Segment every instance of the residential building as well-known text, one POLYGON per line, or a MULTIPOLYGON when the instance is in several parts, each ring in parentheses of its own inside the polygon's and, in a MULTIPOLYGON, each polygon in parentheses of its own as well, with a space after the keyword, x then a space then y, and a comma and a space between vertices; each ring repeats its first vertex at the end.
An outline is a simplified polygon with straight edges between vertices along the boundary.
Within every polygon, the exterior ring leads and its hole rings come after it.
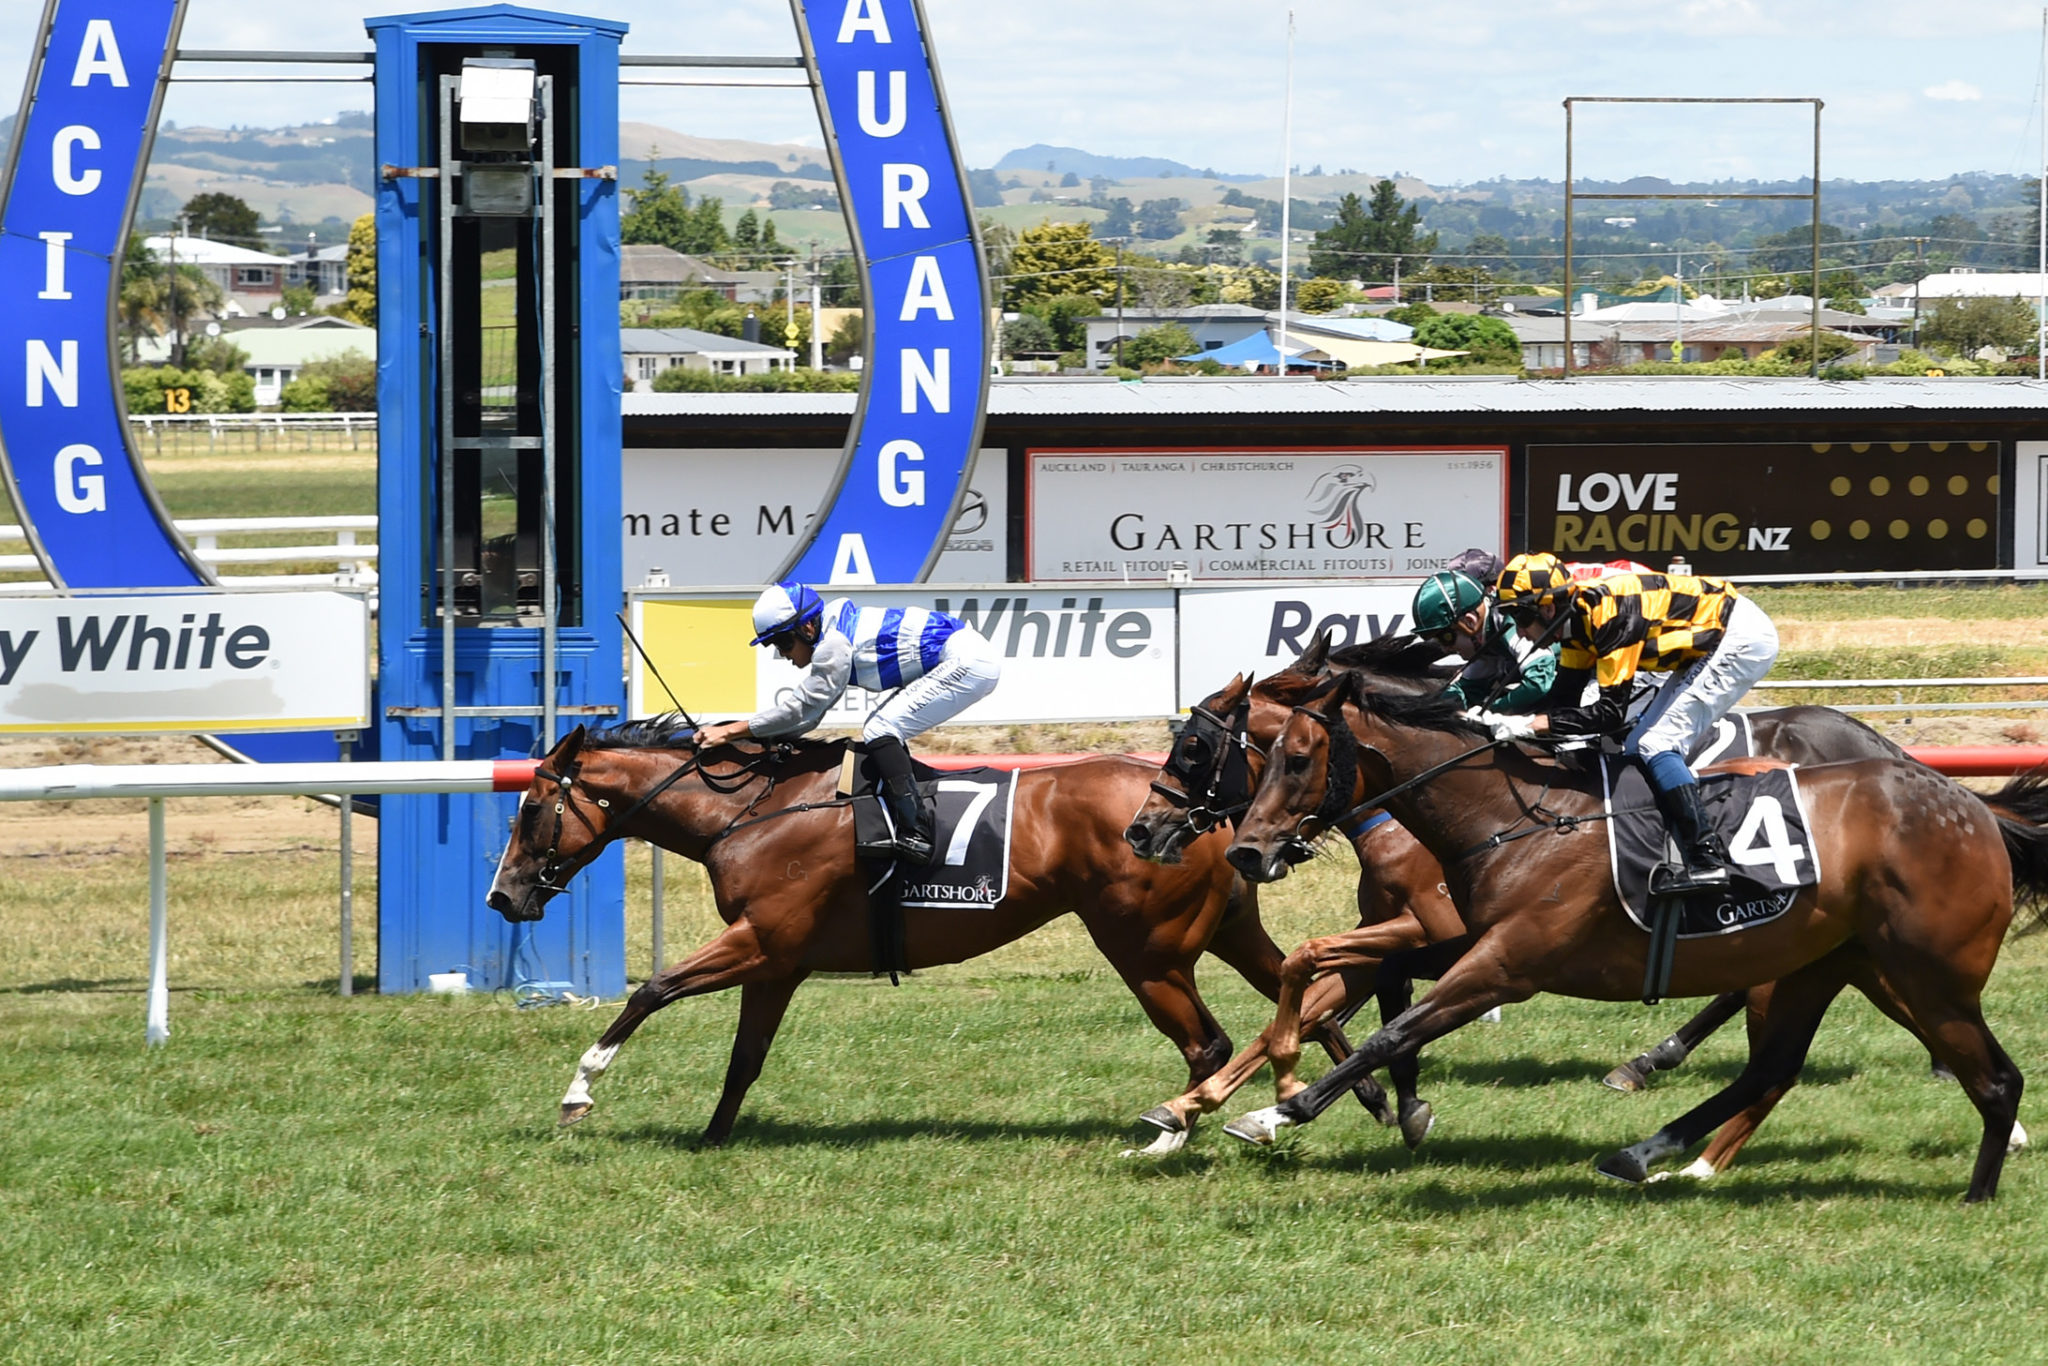
POLYGON ((621 247, 621 299, 665 299, 700 290, 710 290, 735 303, 771 303, 786 278, 777 270, 728 271, 659 244, 630 244, 621 247))
POLYGON ((285 258, 285 285, 310 287, 322 307, 345 296, 348 288, 347 263, 348 248, 346 244, 337 244, 293 254, 285 258))
MULTIPOLYGON (((308 363, 336 358, 354 350, 374 362, 377 352, 377 330, 332 315, 313 315, 274 323, 268 319, 250 319, 247 325, 237 326, 231 321, 222 325, 228 339, 249 358, 241 368, 254 379, 256 403, 266 407, 278 404, 283 390, 308 363)), ((170 364, 174 348, 169 333, 138 343, 138 362, 145 365, 170 364)), ((197 328, 187 334, 189 340, 197 335, 197 328)))
POLYGON ((1156 311, 1125 308, 1119 329, 1119 319, 1113 308, 1096 317, 1086 319, 1084 350, 1092 369, 1103 369, 1115 364, 1118 337, 1126 341, 1151 328, 1172 324, 1182 325, 1194 336, 1198 349, 1205 351, 1219 350, 1266 331, 1268 312, 1248 305, 1219 303, 1156 311))
POLYGON ((150 236, 143 241, 159 263, 197 266, 203 275, 227 293, 231 312, 250 313, 267 311, 280 300, 290 259, 203 238, 185 236, 150 236))
POLYGON ((792 350, 686 328, 622 328, 621 341, 630 392, 653 392, 653 379, 668 368, 681 367, 727 375, 756 374, 795 368, 796 353, 792 350))

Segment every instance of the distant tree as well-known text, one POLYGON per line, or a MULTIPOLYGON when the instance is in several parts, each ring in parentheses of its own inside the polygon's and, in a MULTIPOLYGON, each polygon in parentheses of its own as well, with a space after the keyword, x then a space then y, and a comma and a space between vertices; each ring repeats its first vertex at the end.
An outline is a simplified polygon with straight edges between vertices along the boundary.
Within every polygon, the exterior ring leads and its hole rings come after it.
POLYGON ((1014 321, 1005 321, 1002 328, 1002 343, 1004 357, 1013 359, 1024 353, 1046 353, 1058 350, 1051 327, 1044 319, 1033 313, 1020 312, 1014 321))
POLYGON ((1486 315, 1447 313, 1429 317, 1416 327, 1413 339, 1416 344, 1433 349, 1469 351, 1471 361, 1493 365, 1520 365, 1522 358, 1521 345, 1514 331, 1500 319, 1486 315))
POLYGON ((657 169, 654 159, 659 149, 650 148, 648 163, 639 190, 627 190, 628 205, 620 217, 621 241, 626 244, 645 245, 662 245, 681 250, 679 244, 690 235, 690 196, 684 187, 670 184, 670 177, 657 169))
POLYGON ((1018 237, 1013 229, 988 215, 980 215, 979 226, 983 252, 992 284, 1000 291, 1010 270, 1010 260, 1018 237))
POLYGON ((1920 327, 1921 340, 1965 357, 1984 347, 1994 347, 2010 353, 2025 349, 2031 351, 2036 339, 2036 319, 2033 305, 2018 298, 1944 298, 1937 303, 1931 318, 1920 327))
POLYGON ((377 243, 374 214, 364 214, 354 221, 349 234, 345 265, 348 288, 342 316, 367 326, 375 326, 377 319, 377 243))
POLYGON ((1059 183, 1060 188, 1077 188, 1081 183, 1079 176, 1072 170, 1063 175, 1059 183))
POLYGON ((1346 193, 1339 202, 1332 223, 1318 231, 1311 247, 1309 265, 1312 274, 1337 278, 1360 278, 1375 282, 1391 279, 1396 255, 1410 271, 1424 267, 1437 245, 1437 233, 1421 231, 1419 207, 1403 202, 1394 181, 1385 178, 1374 185, 1369 205, 1354 193, 1346 193))
POLYGON ((1138 257, 1135 262, 1127 258, 1125 276, 1126 305, 1154 312, 1168 312, 1185 307, 1193 302, 1203 283, 1196 271, 1178 266, 1154 263, 1150 258, 1138 257))
POLYGON ((1104 238, 1130 237, 1134 235, 1133 209, 1129 199, 1120 197, 1106 202, 1106 215, 1096 230, 1097 235, 1104 238))
POLYGON ((279 407, 285 413, 336 412, 326 382, 322 379, 298 376, 283 386, 280 392, 279 407))
POLYGON ((1044 223, 1023 230, 1011 254, 1010 274, 1004 296, 1004 306, 1013 309, 1023 304, 1074 295, 1087 296, 1097 301, 1115 296, 1114 253, 1095 238, 1089 223, 1044 223))
MULTIPOLYGON (((1797 271, 1809 273, 1813 257, 1813 232, 1809 224, 1758 238, 1749 255, 1750 270, 1780 274, 1797 271)), ((1847 234, 1835 224, 1822 223, 1820 237, 1824 269, 1833 254, 1836 264, 1840 264, 1840 252, 1830 254, 1828 247, 1847 242, 1847 234)), ((1972 222, 1968 225, 1978 237, 1982 235, 1972 222)))
POLYGON ((187 201, 180 212, 191 235, 235 244, 254 249, 267 245, 260 235, 260 221, 257 212, 238 197, 222 192, 210 192, 197 195, 187 201))
POLYGON ((1392 309, 1384 315, 1389 320, 1414 328, 1418 328, 1431 319, 1440 316, 1435 309, 1425 302, 1416 302, 1392 309))
POLYGON ((748 208, 737 219, 731 233, 732 247, 736 252, 750 254, 757 252, 761 245, 760 220, 752 208, 748 208))
POLYGON ((1096 299, 1083 295, 1063 295, 1052 298, 1032 301, 1022 306, 1023 311, 1034 313, 1048 325, 1054 336, 1054 344, 1063 352, 1079 351, 1084 345, 1086 336, 1085 319, 1101 315, 1102 310, 1096 299))
POLYGON ((286 285, 282 292, 281 303, 289 316, 304 316, 314 312, 316 305, 316 296, 310 287, 303 285, 286 285))
POLYGON ((670 244, 677 250, 692 255, 707 256, 730 250, 732 243, 723 221, 723 201, 720 197, 704 196, 688 216, 688 222, 681 240, 670 244))
POLYGON ((1294 306, 1301 312, 1318 314, 1330 312, 1342 302, 1347 291, 1345 286, 1336 279, 1314 278, 1301 282, 1294 294, 1294 306))
POLYGON ((1179 323, 1168 323, 1144 329, 1122 346, 1123 364, 1135 367, 1156 364, 1197 352, 1199 344, 1189 329, 1179 323))
POLYGON ((139 341, 161 335, 167 325, 166 292, 163 269, 138 233, 129 237, 123 261, 121 280, 116 306, 117 329, 121 355, 130 364, 137 362, 139 341))
POLYGON ((1134 220, 1136 234, 1143 238, 1160 240, 1177 236, 1181 229, 1179 215, 1185 206, 1183 201, 1175 197, 1147 201, 1140 207, 1134 220))
POLYGON ((224 376, 240 372, 249 362, 249 354, 237 345, 227 335, 209 336, 203 332, 187 339, 185 347, 185 366, 190 369, 213 371, 224 376))
POLYGON ((1231 265, 1240 264, 1242 260, 1244 242, 1242 230, 1227 228, 1212 228, 1206 236, 1207 258, 1219 264, 1231 265))
POLYGON ((1496 233, 1483 232, 1474 236, 1466 248, 1466 265, 1483 268, 1498 272, 1507 268, 1511 263, 1511 245, 1506 238, 1496 233))
POLYGON ((970 170, 968 177, 968 186, 974 207, 999 207, 1004 203, 1002 182, 992 169, 970 170))
POLYGON ((850 313, 840 321, 829 337, 825 349, 826 358, 834 364, 845 365, 852 356, 860 353, 865 344, 865 335, 862 315, 850 313))
POLYGON ((1404 271, 1402 285, 1404 293, 1422 293, 1426 299, 1442 301, 1488 302, 1495 294, 1491 272, 1482 267, 1456 265, 1431 264, 1410 275, 1404 271))

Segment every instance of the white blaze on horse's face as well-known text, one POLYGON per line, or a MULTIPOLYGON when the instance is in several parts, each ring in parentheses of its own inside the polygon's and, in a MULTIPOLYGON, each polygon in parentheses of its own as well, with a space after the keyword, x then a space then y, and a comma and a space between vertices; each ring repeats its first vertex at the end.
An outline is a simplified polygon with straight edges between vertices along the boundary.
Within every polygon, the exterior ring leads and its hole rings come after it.
POLYGON ((521 849, 520 831, 528 810, 538 800, 530 789, 522 798, 520 805, 515 811, 508 838, 495 876, 487 895, 487 904, 502 912, 508 907, 518 907, 528 894, 533 878, 531 866, 533 859, 521 849), (530 866, 523 870, 515 865, 522 863, 530 866))

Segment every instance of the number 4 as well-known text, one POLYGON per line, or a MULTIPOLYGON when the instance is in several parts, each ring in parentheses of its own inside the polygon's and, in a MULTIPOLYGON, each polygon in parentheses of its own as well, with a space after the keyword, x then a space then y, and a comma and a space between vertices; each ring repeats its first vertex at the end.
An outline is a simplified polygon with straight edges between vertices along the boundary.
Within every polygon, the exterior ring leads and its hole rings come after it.
POLYGON ((973 794, 959 820, 943 861, 946 866, 960 866, 964 864, 968 848, 981 813, 993 800, 999 787, 999 783, 962 780, 942 780, 936 784, 936 790, 942 792, 967 792, 973 794))
POLYGON ((1744 817, 1729 850, 1736 862, 1745 866, 1772 865, 1780 883, 1798 886, 1801 882, 1798 869, 1799 862, 1808 856, 1805 846, 1792 843, 1780 803, 1772 796, 1757 796, 1744 817))

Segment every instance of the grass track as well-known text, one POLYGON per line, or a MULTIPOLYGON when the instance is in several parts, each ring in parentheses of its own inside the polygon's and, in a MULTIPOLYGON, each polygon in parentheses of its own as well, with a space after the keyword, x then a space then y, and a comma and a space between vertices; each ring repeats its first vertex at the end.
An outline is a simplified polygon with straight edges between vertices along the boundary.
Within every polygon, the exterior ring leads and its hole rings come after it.
MULTIPOLYGON (((645 1027, 601 1085, 593 1118, 558 1134, 551 1114, 573 1064, 610 1012, 516 1011, 497 999, 331 997, 331 861, 304 849, 265 860, 200 853, 173 868, 173 1042, 141 1047, 141 859, 20 860, 0 899, 10 949, 0 970, 0 1220, 12 1273, 0 1287, 0 1360, 30 1362, 911 1362, 1212 1360, 1758 1362, 2042 1359, 2034 1318, 2047 1276, 2039 1153, 2015 1158, 1994 1206, 1960 1207, 1977 1124, 1957 1089, 1927 1081, 1918 1047, 1857 1000, 1840 1003, 1822 1031, 1811 1073, 1726 1179, 1626 1191, 1592 1175, 1591 1160, 1694 1103, 1733 1074, 1740 1041, 1726 1036, 1647 1097, 1620 1097, 1596 1085, 1607 1066, 1666 1033, 1688 1011, 1538 1000, 1432 1047, 1424 1083, 1443 1120, 1418 1157, 1348 1103, 1271 1154, 1242 1150, 1214 1130, 1164 1166, 1120 1160, 1130 1115, 1178 1088, 1180 1065, 1071 922, 979 962, 919 976, 897 991, 856 979, 806 985, 729 1149, 694 1147, 720 1081, 736 1002, 729 996, 678 1004, 645 1027)), ((1993 983, 1993 1023, 2021 1065, 2048 1076, 2048 940, 2013 942, 1993 983)), ((1267 903, 1281 939, 1330 922, 1352 875, 1348 860, 1327 859, 1267 903)), ((1225 1024, 1247 1038, 1264 1005, 1213 963, 1204 980, 1225 1024)), ((698 878, 672 878, 671 938, 692 943, 709 923, 698 878)))

